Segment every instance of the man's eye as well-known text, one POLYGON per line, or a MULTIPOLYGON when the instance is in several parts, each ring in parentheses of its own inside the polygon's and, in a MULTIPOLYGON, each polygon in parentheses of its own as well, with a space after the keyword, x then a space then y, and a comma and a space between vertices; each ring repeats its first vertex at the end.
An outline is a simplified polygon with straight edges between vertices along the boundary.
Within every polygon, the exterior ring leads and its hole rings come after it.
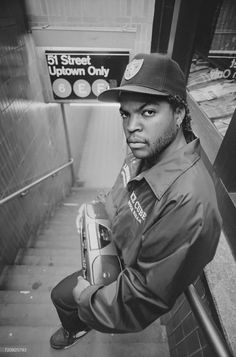
POLYGON ((122 112, 120 114, 122 119, 124 120, 127 119, 128 115, 126 113, 122 112))
POLYGON ((155 111, 153 110, 144 110, 143 112, 143 116, 147 117, 151 117, 155 115, 155 111))

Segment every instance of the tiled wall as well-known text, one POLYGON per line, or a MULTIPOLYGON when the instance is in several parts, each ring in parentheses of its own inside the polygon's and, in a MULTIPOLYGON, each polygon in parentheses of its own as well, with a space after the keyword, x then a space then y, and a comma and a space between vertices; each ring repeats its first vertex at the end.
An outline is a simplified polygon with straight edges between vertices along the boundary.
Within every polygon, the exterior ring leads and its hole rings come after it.
MULTIPOLYGON (((26 30, 25 14, 23 5, 23 1, 13 0, 2 0, 0 6, 0 136, 0 195, 1 199, 14 192, 68 161, 63 123, 59 104, 44 104, 43 95, 37 68, 35 50, 31 35, 26 30)), ((56 176, 35 187, 24 197, 14 199, 0 206, 0 271, 4 265, 12 262, 19 247, 23 246, 38 227, 44 217, 66 193, 71 183, 71 173, 69 167, 56 176)))
MULTIPOLYGON (((177 301, 171 311, 162 318, 162 322, 166 327, 167 334, 170 353, 170 357, 215 357, 215 353, 207 341, 204 333, 197 321, 184 294, 182 294, 177 301)), ((221 330, 220 324, 217 316, 206 285, 205 285, 203 280, 199 277, 194 285, 206 308, 220 330, 221 330)))
MULTIPOLYGON (((117 28, 132 29, 136 31, 135 41, 132 45, 132 51, 136 52, 149 52, 151 45, 152 26, 153 20, 155 0, 59 0, 27 0, 27 10, 29 18, 30 26, 49 26, 72 27, 86 27, 90 29, 113 28, 117 28)), ((107 47, 106 42, 103 47, 107 47)), ((92 45, 88 43, 87 46, 92 45)), ((79 38, 78 45, 79 47, 79 38)))

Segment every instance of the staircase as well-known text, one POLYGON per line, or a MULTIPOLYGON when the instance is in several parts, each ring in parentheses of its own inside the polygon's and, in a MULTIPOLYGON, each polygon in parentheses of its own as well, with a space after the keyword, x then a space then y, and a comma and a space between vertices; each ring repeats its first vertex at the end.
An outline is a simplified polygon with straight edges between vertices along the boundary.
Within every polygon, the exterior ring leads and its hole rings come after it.
POLYGON ((105 334, 93 331, 88 334, 76 345, 65 351, 56 351, 50 348, 49 339, 52 333, 61 325, 50 299, 50 291, 57 283, 67 275, 81 268, 80 247, 75 222, 78 209, 81 204, 96 197, 98 191, 94 189, 74 188, 54 214, 35 238, 31 240, 27 248, 20 250, 14 265, 6 267, 0 278, 0 356, 51 357, 51 356, 102 357, 134 356, 139 357, 168 357, 169 353, 164 330, 157 321, 141 333, 121 335, 105 334))

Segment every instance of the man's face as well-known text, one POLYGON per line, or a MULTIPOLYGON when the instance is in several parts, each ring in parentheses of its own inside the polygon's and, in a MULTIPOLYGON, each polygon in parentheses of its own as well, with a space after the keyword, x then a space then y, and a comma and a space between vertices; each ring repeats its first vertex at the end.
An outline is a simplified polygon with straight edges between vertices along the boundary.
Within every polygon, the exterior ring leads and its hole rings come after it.
POLYGON ((123 122, 123 127, 127 142, 135 157, 142 159, 153 160, 155 161, 159 156, 175 138, 177 134, 176 115, 169 103, 161 97, 156 97, 144 94, 134 93, 126 93, 121 95, 120 106, 120 111, 123 122))

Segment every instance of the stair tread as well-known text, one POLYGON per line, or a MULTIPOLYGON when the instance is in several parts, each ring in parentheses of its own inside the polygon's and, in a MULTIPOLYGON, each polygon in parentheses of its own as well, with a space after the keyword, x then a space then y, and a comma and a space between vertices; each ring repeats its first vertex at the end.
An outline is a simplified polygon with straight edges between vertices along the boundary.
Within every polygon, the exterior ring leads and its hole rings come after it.
MULTIPOLYGON (((163 344, 138 342, 135 344, 127 342, 128 343, 109 343, 105 344, 98 341, 86 342, 81 340, 75 345, 71 348, 64 350, 60 351, 54 350, 49 346, 48 338, 44 343, 40 342, 28 345, 23 346, 25 352, 20 353, 21 356, 28 357, 56 357, 60 352, 60 357, 75 357, 79 356, 86 357, 120 357, 121 355, 125 356, 136 357, 169 357, 170 355, 167 347, 163 344)), ((17 353, 7 353, 7 355, 12 357, 17 353)), ((3 351, 3 348, 0 349, 3 351)))
POLYGON ((37 265, 54 266, 73 266, 76 270, 76 268, 80 267, 81 264, 80 253, 76 251, 74 251, 73 257, 72 255, 72 251, 69 256, 63 255, 65 256, 49 255, 42 255, 44 254, 39 255, 27 254, 23 254, 23 256, 18 256, 17 264, 22 265, 32 265, 39 266, 37 265))
MULTIPOLYGON (((20 355, 27 357, 57 357, 59 352, 61 357, 75 357, 79 356, 86 357, 120 357, 121 355, 133 357, 169 357, 168 348, 165 343, 151 342, 140 341, 135 343, 127 341, 123 342, 114 342, 111 337, 111 342, 100 342, 99 336, 94 340, 94 336, 90 337, 91 332, 85 336, 75 345, 71 348, 61 351, 53 350, 49 344, 49 338, 54 331, 51 328, 48 335, 43 338, 38 341, 25 343, 20 342, 15 344, 16 347, 20 346, 25 351, 20 355)), ((13 356, 14 354, 7 353, 13 356)), ((8 346, 11 347, 12 343, 8 346)))
POLYGON ((36 304, 47 304, 51 303, 50 292, 46 291, 30 290, 0 290, 0 304, 17 304, 15 303, 22 304, 29 304, 27 303, 36 304))
POLYGON ((35 255, 37 256, 46 255, 50 257, 53 256, 61 257, 68 256, 77 256, 78 254, 78 252, 73 249, 66 247, 68 248, 60 248, 56 247, 48 248, 40 248, 31 247, 27 248, 22 248, 19 250, 19 254, 24 255, 35 255))
MULTIPOLYGON (((166 338, 162 331, 162 327, 158 325, 151 325, 146 329, 140 332, 135 333, 123 334, 111 334, 101 333, 97 331, 93 330, 85 337, 80 342, 90 343, 95 340, 97 344, 98 343, 137 343, 141 342, 158 344, 159 343, 166 343, 166 338)), ((50 335, 54 332, 58 325, 52 326, 30 326, 20 325, 19 327, 11 325, 1 326, 0 333, 0 345, 2 341, 7 342, 12 342, 13 339, 15 343, 20 342, 28 343, 37 342, 48 340, 50 335)))
POLYGON ((55 239, 51 238, 53 239, 43 240, 38 240, 35 242, 30 244, 29 247, 42 248, 52 248, 56 247, 59 248, 78 249, 78 252, 80 248, 80 244, 79 239, 73 239, 68 240, 60 239, 55 239))
POLYGON ((77 268, 70 266, 43 266, 15 265, 7 267, 7 268, 1 278, 0 285, 0 289, 3 290, 46 290, 50 291, 57 283, 68 275, 80 269, 79 264, 77 268))
POLYGON ((67 226, 63 225, 54 225, 47 228, 48 227, 44 227, 44 229, 41 229, 38 234, 37 237, 38 238, 45 235, 46 236, 54 235, 52 236, 60 235, 58 236, 65 235, 77 235, 76 220, 74 223, 67 226))
POLYGON ((72 223, 74 224, 68 224, 67 226, 63 224, 59 225, 54 224, 54 225, 49 227, 45 227, 39 231, 41 232, 38 233, 38 237, 45 236, 43 235, 47 236, 54 235, 54 236, 59 235, 75 235, 77 234, 76 221, 76 220, 72 223))
POLYGON ((45 230, 50 228, 53 227, 57 228, 62 227, 70 227, 75 223, 77 215, 77 211, 74 215, 69 215, 65 216, 66 218, 65 222, 62 218, 63 217, 54 216, 52 217, 48 220, 44 222, 44 226, 40 228, 39 232, 40 232, 45 229, 45 230))
POLYGON ((68 271, 72 269, 69 267, 60 267, 38 266, 18 265, 10 265, 6 267, 6 275, 10 275, 17 274, 17 275, 22 274, 32 274, 40 273, 49 274, 56 274, 64 271, 68 271))
POLYGON ((42 304, 31 304, 30 302, 23 304, 21 303, 3 304, 0 305, 0 326, 5 325, 9 325, 16 326, 20 325, 27 326, 55 326, 60 323, 59 319, 56 312, 55 308, 52 303, 42 304))
POLYGON ((48 241, 55 242, 55 247, 58 242, 63 242, 68 243, 68 248, 70 245, 70 243, 73 244, 77 242, 78 244, 80 241, 80 239, 78 234, 77 232, 73 234, 52 234, 46 235, 48 234, 38 236, 37 239, 36 239, 30 243, 32 245, 37 242, 40 241, 48 241))

